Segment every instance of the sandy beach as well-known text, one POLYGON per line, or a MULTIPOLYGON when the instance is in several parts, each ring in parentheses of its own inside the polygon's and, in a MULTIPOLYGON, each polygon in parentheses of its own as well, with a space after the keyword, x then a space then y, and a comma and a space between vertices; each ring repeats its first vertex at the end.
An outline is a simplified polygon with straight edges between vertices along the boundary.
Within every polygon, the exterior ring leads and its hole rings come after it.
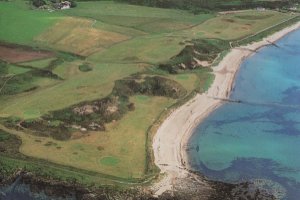
MULTIPOLYGON (((221 99, 228 98, 233 87, 235 76, 243 60, 251 55, 260 48, 276 41, 292 31, 300 28, 300 21, 298 23, 282 30, 262 40, 262 41, 253 43, 246 46, 238 47, 231 50, 216 67, 213 67, 213 72, 215 76, 214 82, 206 93, 198 94, 192 99, 182 106, 170 113, 166 120, 162 123, 155 136, 153 142, 153 148, 155 159, 155 164, 161 169, 162 178, 153 187, 154 195, 159 195, 168 190, 172 189, 172 184, 174 179, 185 178, 189 173, 187 169, 189 169, 186 148, 190 137, 197 125, 223 102, 221 99)), ((205 186, 205 181, 202 182, 205 186)))

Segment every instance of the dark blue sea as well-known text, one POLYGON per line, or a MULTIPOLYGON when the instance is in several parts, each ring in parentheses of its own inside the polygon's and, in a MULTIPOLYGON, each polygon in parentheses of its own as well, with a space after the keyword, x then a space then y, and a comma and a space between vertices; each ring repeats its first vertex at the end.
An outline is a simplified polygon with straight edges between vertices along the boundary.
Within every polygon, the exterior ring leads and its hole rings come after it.
POLYGON ((216 110, 198 126, 189 142, 192 150, 188 151, 191 166, 209 178, 233 183, 244 181, 252 181, 266 188, 279 198, 289 200, 300 200, 300 194, 300 30, 289 34, 277 42, 278 47, 274 46, 268 46, 261 49, 254 55, 246 59, 241 66, 235 81, 235 86, 230 98, 241 101, 241 103, 226 103, 216 110))

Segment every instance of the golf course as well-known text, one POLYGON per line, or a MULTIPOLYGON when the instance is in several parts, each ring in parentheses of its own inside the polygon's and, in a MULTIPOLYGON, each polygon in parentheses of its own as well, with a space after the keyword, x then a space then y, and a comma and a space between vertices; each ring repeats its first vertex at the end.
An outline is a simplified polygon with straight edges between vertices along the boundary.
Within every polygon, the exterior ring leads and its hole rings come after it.
POLYGON ((0 1, 0 158, 0 170, 8 174, 20 168, 25 168, 30 171, 34 171, 41 176, 50 176, 55 179, 66 180, 74 179, 84 185, 120 185, 125 187, 131 184, 149 183, 160 172, 153 162, 152 140, 161 123, 173 110, 186 102, 198 93, 205 93, 214 80, 213 67, 219 63, 232 46, 259 40, 264 37, 294 23, 299 19, 299 14, 267 9, 263 11, 254 9, 239 12, 221 13, 216 11, 195 13, 185 10, 149 7, 110 1, 90 1, 78 2, 76 7, 64 10, 52 10, 33 8, 28 1, 27 0, 0 1))

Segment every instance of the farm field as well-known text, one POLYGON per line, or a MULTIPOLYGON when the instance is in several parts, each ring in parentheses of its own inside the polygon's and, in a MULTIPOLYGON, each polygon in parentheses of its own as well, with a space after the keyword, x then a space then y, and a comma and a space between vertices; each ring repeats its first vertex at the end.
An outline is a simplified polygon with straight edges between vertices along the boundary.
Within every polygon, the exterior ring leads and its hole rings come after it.
MULTIPOLYGON (((92 2, 78 2, 77 7, 67 10, 50 12, 46 10, 32 10, 26 1, 0 2, 0 26, 6 28, 0 30, 0 42, 11 43, 12 49, 0 44, 0 122, 9 133, 20 136, 22 141, 20 152, 27 156, 66 166, 117 177, 123 180, 144 179, 148 175, 146 170, 149 163, 147 151, 148 130, 163 112, 196 91, 205 92, 213 79, 210 66, 204 67, 199 63, 203 61, 211 64, 223 52, 228 50, 230 41, 246 37, 292 17, 289 13, 270 11, 261 12, 252 10, 240 13, 221 15, 214 13, 202 13, 195 15, 187 11, 128 5, 110 1, 92 2), (37 131, 30 129, 29 125, 37 123, 44 119, 54 133, 67 129, 73 136, 65 140, 59 140, 49 136, 40 136, 37 131), (75 123, 81 120, 86 124, 84 117, 94 119, 96 111, 102 111, 110 117, 104 119, 102 130, 90 130, 88 126, 82 127, 75 123), (61 127, 63 123, 62 119, 49 119, 50 114, 67 109, 71 112, 68 126, 61 127), (92 107, 98 100, 103 107, 92 107), (19 48, 19 43, 28 46, 28 48, 19 48), (28 126, 20 126, 24 122, 29 122, 28 126), (119 91, 117 86, 123 86, 123 91, 119 91)), ((99 178, 90 181, 106 182, 99 178)), ((7 158, 8 166, 11 166, 11 159, 7 158)))

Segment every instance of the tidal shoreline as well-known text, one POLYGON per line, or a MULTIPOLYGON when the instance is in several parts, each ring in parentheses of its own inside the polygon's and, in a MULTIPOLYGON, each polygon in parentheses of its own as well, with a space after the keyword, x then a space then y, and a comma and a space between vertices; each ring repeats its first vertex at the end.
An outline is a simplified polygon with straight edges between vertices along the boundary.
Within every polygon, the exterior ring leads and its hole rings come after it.
MULTIPOLYGON (((219 65, 213 68, 213 73, 215 77, 214 81, 206 93, 198 94, 192 99, 182 106, 171 112, 167 119, 162 123, 153 140, 153 148, 155 159, 155 163, 164 175, 159 182, 154 185, 153 190, 157 196, 168 190, 172 190, 174 180, 176 179, 185 178, 190 175, 189 170, 192 170, 188 164, 188 156, 186 151, 189 139, 200 122, 223 103, 222 99, 228 98, 233 87, 235 77, 243 60, 252 55, 259 49, 265 46, 270 45, 294 30, 300 28, 300 22, 295 24, 265 38, 261 41, 232 49, 230 51, 222 60, 219 65)), ((206 185, 206 181, 204 179, 202 184, 206 185)))

